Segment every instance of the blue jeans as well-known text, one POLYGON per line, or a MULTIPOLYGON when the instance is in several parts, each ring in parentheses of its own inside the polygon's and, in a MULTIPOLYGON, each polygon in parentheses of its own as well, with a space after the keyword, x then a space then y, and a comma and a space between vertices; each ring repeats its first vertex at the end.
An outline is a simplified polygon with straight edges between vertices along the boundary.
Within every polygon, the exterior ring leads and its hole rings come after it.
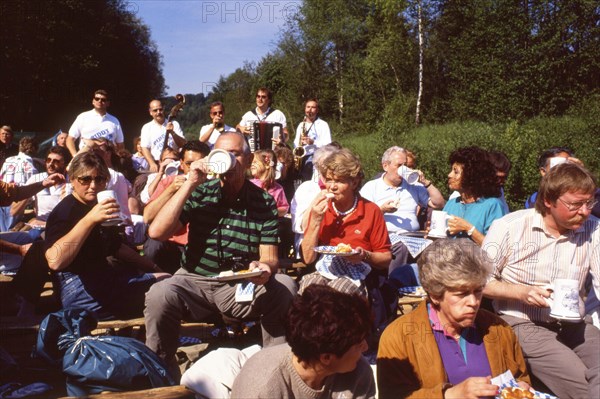
MULTIPOLYGON (((15 273, 20 266, 23 258, 19 255, 6 253, 4 251, 0 251, 0 272, 4 272, 15 273)), ((31 243, 36 239, 27 232, 4 232, 0 234, 0 239, 15 244, 22 245, 31 243)))
POLYGON ((106 319, 141 317, 143 313, 145 292, 157 281, 151 273, 140 274, 111 272, 111 267, 107 265, 106 270, 99 270, 77 274, 69 272, 59 272, 55 274, 59 283, 61 299, 63 308, 81 308, 95 312, 99 320, 106 319))

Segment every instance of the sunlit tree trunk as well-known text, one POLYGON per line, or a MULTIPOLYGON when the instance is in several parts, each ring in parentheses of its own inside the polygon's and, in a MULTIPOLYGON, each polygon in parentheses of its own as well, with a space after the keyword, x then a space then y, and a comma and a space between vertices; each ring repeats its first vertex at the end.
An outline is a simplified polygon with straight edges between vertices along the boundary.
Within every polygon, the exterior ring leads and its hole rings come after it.
POLYGON ((423 32, 422 9, 422 5, 420 0, 417 1, 418 23, 418 32, 419 54, 418 79, 418 90, 416 103, 415 120, 415 124, 420 125, 421 101, 423 90, 423 63, 424 43, 423 32))

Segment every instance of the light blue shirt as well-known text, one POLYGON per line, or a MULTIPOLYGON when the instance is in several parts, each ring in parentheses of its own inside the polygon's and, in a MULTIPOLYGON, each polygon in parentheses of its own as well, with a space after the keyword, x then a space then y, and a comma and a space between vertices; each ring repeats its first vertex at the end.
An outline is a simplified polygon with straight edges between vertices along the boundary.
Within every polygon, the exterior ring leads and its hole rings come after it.
POLYGON ((398 209, 392 213, 384 213, 384 218, 389 232, 397 232, 416 231, 420 228, 417 216, 417 206, 427 207, 429 199, 429 195, 426 188, 420 184, 409 185, 404 178, 398 187, 389 186, 383 179, 385 174, 381 177, 370 181, 365 184, 360 191, 360 195, 364 198, 380 206, 390 200, 400 199, 398 209))
MULTIPOLYGON (((461 202, 461 197, 449 199, 444 208, 442 209, 450 215, 462 218, 474 225, 477 230, 483 234, 486 235, 493 221, 500 218, 506 214, 504 207, 500 199, 495 197, 485 198, 480 198, 472 203, 466 204, 461 202)), ((455 236, 464 238, 469 237, 464 230, 455 236)))

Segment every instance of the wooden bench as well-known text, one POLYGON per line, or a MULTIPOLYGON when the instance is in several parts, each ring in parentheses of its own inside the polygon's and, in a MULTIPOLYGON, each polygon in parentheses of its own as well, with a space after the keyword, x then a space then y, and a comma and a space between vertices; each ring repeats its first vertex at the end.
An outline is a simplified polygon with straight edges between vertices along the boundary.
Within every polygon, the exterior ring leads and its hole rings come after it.
MULTIPOLYGON (((104 392, 104 393, 86 396, 86 398, 105 399, 139 399, 143 398, 178 399, 195 399, 195 393, 182 385, 177 385, 179 386, 166 387, 135 391, 121 392, 104 392)), ((74 397, 65 397, 62 399, 74 399, 74 397)))

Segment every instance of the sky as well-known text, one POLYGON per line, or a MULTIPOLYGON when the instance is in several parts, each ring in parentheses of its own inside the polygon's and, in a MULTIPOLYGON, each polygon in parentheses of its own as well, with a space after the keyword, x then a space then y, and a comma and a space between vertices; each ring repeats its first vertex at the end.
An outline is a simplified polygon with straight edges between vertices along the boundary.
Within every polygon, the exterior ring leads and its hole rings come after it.
POLYGON ((268 53, 276 48, 276 42, 284 25, 286 15, 296 12, 300 4, 300 0, 237 0, 126 0, 126 8, 137 16, 150 28, 152 40, 156 43, 163 58, 163 75, 167 84, 167 95, 209 93, 221 76, 227 76, 248 62, 257 62, 268 53))

